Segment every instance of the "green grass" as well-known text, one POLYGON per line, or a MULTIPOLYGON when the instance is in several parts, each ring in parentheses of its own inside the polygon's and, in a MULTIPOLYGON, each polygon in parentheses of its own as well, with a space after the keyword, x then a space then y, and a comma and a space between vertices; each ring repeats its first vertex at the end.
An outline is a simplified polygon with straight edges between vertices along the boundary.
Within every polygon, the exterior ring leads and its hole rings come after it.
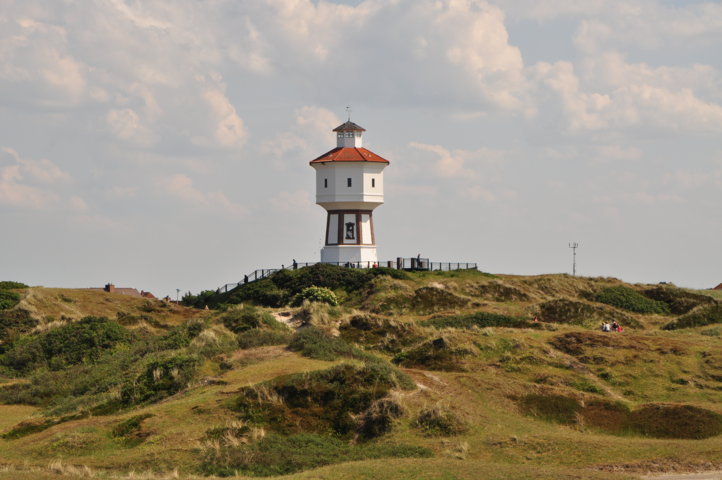
POLYGON ((609 287, 604 289, 593 296, 595 301, 633 312, 645 314, 670 314, 670 308, 668 304, 664 302, 652 299, 627 286, 619 285, 621 286, 609 287))

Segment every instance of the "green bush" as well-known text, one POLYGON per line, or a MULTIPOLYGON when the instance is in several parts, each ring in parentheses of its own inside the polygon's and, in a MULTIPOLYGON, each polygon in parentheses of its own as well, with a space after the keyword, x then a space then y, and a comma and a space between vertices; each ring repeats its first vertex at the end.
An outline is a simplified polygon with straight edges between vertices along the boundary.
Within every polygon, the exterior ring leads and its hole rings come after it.
POLYGON ((630 413, 629 424, 633 430, 642 435, 657 438, 703 439, 722 434, 722 416, 712 411, 688 405, 648 404, 630 413))
POLYGON ((0 310, 5 310, 10 309, 16 306, 20 301, 21 297, 18 293, 6 290, 0 290, 0 310))
POLYGON ((324 303, 334 306, 338 306, 338 299, 333 291, 324 287, 311 286, 305 288, 299 293, 294 296, 292 302, 292 306, 300 306, 304 301, 324 303))
POLYGON ((95 361, 106 350, 113 348, 118 344, 129 341, 131 337, 130 333, 116 322, 100 317, 86 317, 77 322, 61 326, 31 337, 20 337, 13 344, 0 358, 0 364, 11 368, 22 373, 44 366, 54 370, 59 370, 69 365, 95 361))
POLYGON ((662 327, 665 330, 672 330, 686 328, 691 328, 715 324, 722 323, 722 304, 716 303, 712 305, 700 307, 687 314, 680 317, 662 327))
POLYGON ((141 430, 143 421, 154 416, 151 412, 146 414, 136 415, 118 423, 111 429, 111 436, 133 441, 141 441, 145 436, 141 434, 141 430))
POLYGON ((523 397, 520 401, 520 406, 523 413, 549 421, 562 424, 571 424, 575 423, 577 414, 582 408, 578 400, 561 395, 551 394, 547 395, 539 394, 530 394, 523 397))
POLYGON ((644 295, 654 300, 664 302, 669 306, 671 313, 676 315, 685 314, 697 307, 701 305, 707 305, 715 303, 714 299, 708 296, 688 292, 677 288, 663 287, 660 286, 644 291, 644 295))
POLYGON ((199 309, 203 309, 207 306, 210 308, 215 308, 218 304, 218 294, 213 290, 205 290, 196 295, 191 294, 191 292, 188 292, 182 297, 181 302, 183 306, 194 307, 199 309))
POLYGON ((237 335, 238 346, 242 349, 247 349, 270 345, 285 345, 289 343, 293 336, 292 332, 289 330, 284 331, 276 330, 251 329, 237 335))
POLYGON ((275 431, 283 433, 315 432, 320 433, 332 433, 342 436, 351 436, 356 433, 370 434, 374 431, 380 432, 385 430, 366 422, 377 410, 372 409, 376 402, 387 396, 391 389, 398 388, 411 389, 416 387, 410 378, 387 364, 370 362, 363 366, 344 364, 325 370, 308 373, 283 376, 262 384, 243 388, 231 408, 237 411, 241 419, 248 422, 265 425, 275 431))
POLYGON ((362 358, 368 356, 356 347, 350 345, 340 338, 330 336, 324 331, 316 327, 306 327, 297 331, 292 338, 288 346, 289 350, 297 352, 304 356, 315 359, 331 361, 338 359, 339 357, 362 358))
POLYGON ((127 406, 157 401, 174 394, 185 388, 194 377, 200 362, 198 357, 178 354, 153 360, 148 364, 143 372, 131 382, 124 384, 121 389, 121 402, 127 406))
POLYGON ((477 312, 472 314, 440 317, 435 317, 425 321, 420 322, 421 325, 432 326, 438 328, 463 328, 468 329, 476 327, 496 327, 519 328, 540 328, 539 323, 531 322, 523 318, 485 312, 477 312))
POLYGON ((239 446, 226 445, 219 449, 207 449, 202 460, 202 471, 210 475, 233 476, 237 473, 253 476, 267 476, 284 475, 327 465, 351 461, 394 457, 401 458, 413 457, 424 458, 432 456, 432 452, 426 448, 414 446, 386 444, 369 444, 353 445, 334 437, 311 434, 299 434, 289 436, 269 435, 257 442, 239 446))
POLYGON ((38 324, 37 320, 33 319, 27 311, 22 309, 0 311, 0 353, 3 353, 11 345, 13 340, 19 335, 27 332, 31 330, 38 324))
POLYGON ((279 322, 268 312, 252 305, 245 305, 240 309, 230 311, 220 318, 224 326, 231 331, 238 334, 248 330, 264 327, 279 330, 286 328, 279 322))
POLYGON ((425 436, 449 436, 458 435, 464 433, 467 429, 466 425, 449 409, 438 404, 434 406, 422 409, 412 423, 412 426, 421 430, 425 436))
POLYGON ((19 289, 28 288, 28 286, 20 282, 10 281, 0 281, 0 290, 4 290, 19 289))
POLYGON ((670 307, 664 302, 653 300, 634 290, 628 287, 620 285, 621 286, 609 287, 599 292, 592 297, 595 301, 637 313, 648 314, 670 314, 670 307))

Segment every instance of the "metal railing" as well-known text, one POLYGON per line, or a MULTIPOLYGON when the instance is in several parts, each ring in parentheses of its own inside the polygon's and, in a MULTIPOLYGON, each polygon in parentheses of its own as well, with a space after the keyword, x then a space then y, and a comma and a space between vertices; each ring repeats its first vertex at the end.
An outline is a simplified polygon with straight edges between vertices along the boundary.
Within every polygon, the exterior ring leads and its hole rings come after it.
POLYGON ((477 263, 467 262, 432 262, 427 258, 414 257, 408 258, 399 257, 395 260, 376 262, 367 261, 363 262, 294 262, 288 265, 282 265, 281 268, 271 269, 258 269, 244 276, 241 281, 234 283, 228 283, 216 289, 216 293, 226 293, 241 285, 251 283, 269 276, 281 270, 293 270, 314 265, 321 263, 349 268, 368 269, 382 267, 404 270, 429 271, 444 271, 467 270, 478 269, 477 263))

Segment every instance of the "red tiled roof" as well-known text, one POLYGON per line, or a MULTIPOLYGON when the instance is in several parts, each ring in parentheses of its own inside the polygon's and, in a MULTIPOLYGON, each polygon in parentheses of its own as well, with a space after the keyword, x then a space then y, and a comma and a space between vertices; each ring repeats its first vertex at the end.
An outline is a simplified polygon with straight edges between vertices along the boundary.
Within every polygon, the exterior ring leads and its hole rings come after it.
POLYGON ((722 290, 722 283, 720 284, 716 287, 713 288, 713 290, 722 290))
POLYGON ((310 164, 332 162, 376 162, 389 164, 390 162, 382 157, 364 148, 344 147, 337 147, 311 161, 310 164))

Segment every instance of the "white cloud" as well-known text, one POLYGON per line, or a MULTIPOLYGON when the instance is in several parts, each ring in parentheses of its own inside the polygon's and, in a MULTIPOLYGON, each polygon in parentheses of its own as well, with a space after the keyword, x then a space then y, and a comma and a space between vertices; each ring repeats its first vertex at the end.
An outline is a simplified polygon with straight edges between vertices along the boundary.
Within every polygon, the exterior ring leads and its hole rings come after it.
POLYGON ((0 151, 0 204, 19 208, 48 209, 57 207, 59 196, 56 186, 66 183, 70 180, 70 175, 63 171, 48 159, 35 160, 23 158, 14 149, 3 147, 0 151))
POLYGON ((170 176, 159 180, 159 185, 163 192, 182 201, 188 205, 207 212, 216 212, 228 214, 232 216, 243 216, 249 213, 248 209, 229 200, 223 192, 204 192, 195 187, 191 178, 183 174, 174 174, 170 176))
POLYGON ((293 191, 281 191, 272 198, 270 200, 271 207, 276 211, 282 213, 291 213, 308 212, 314 209, 310 194, 308 190, 297 190, 293 191))

